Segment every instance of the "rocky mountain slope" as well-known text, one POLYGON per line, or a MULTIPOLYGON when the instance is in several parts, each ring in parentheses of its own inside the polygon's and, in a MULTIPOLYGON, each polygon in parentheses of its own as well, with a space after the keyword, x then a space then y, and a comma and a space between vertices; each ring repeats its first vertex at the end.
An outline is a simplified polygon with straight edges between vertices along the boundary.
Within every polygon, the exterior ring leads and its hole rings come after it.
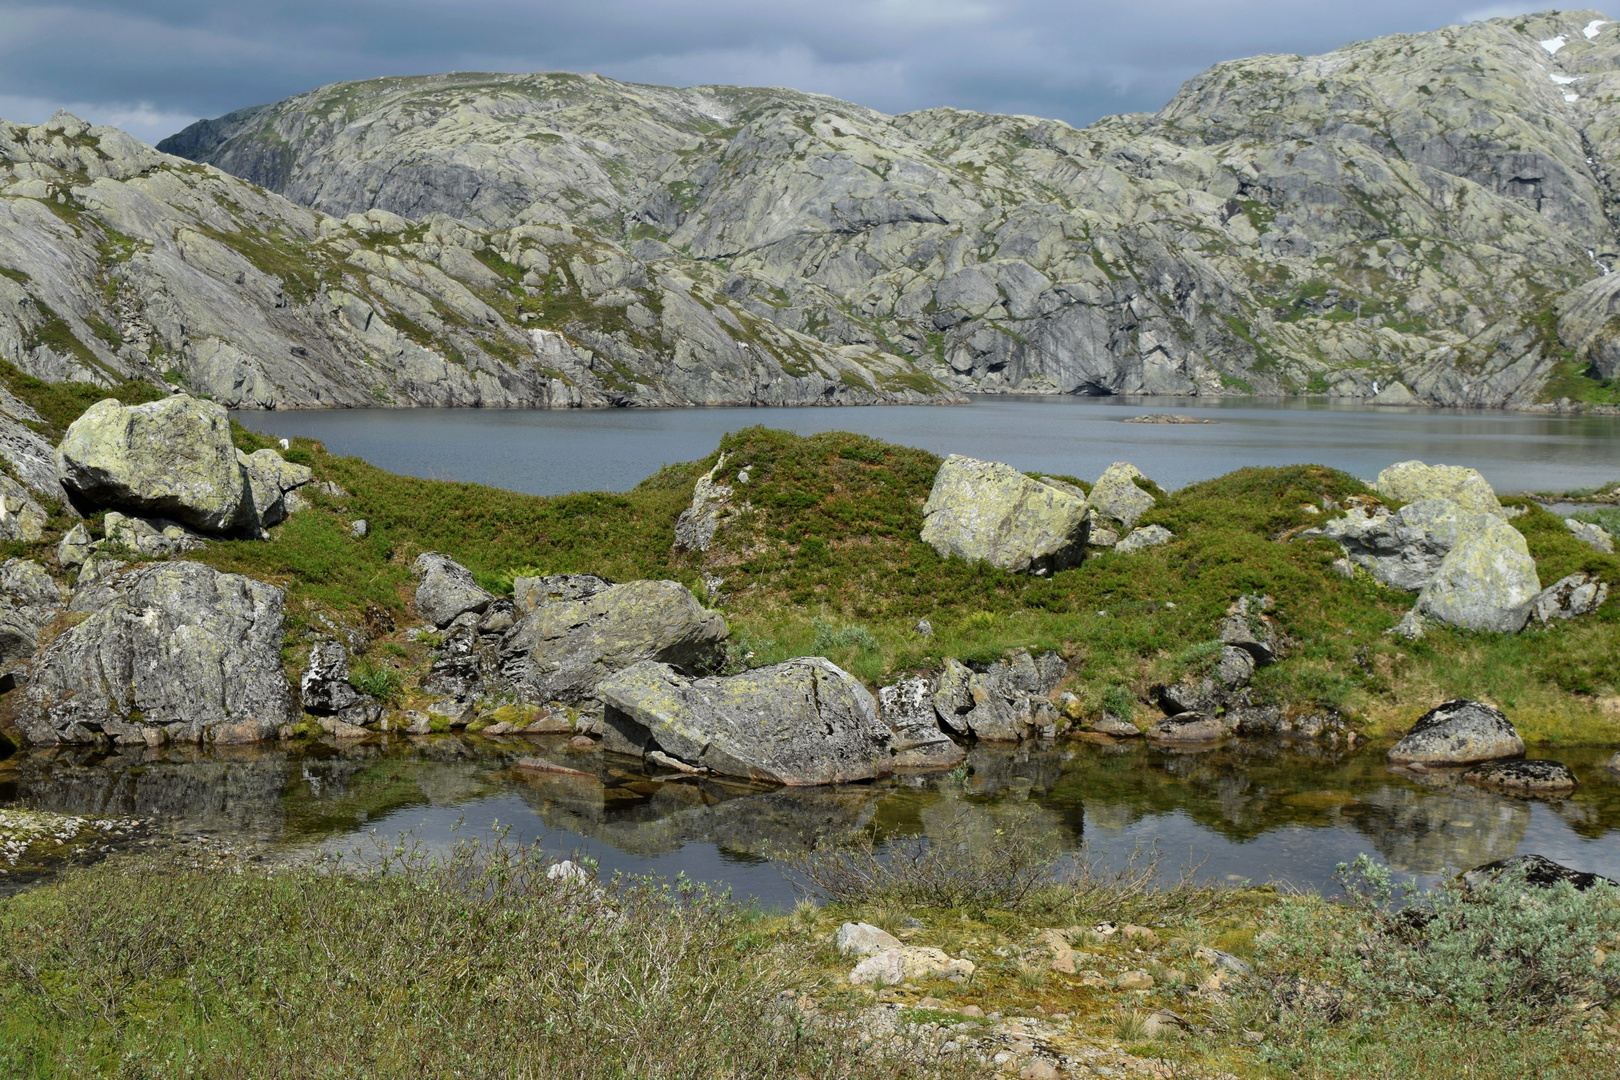
POLYGON ((761 318, 724 292, 725 272, 698 262, 649 267, 588 227, 557 224, 478 228, 432 214, 413 222, 381 210, 333 219, 215 169, 161 153, 115 129, 92 127, 63 112, 37 127, 0 123, 0 358, 43 380, 177 384, 230 406, 268 408, 377 405, 518 406, 859 403, 940 400, 945 389, 909 361, 864 344, 829 343, 761 318))
POLYGON ((715 272, 726 295, 759 320, 840 346, 861 345, 913 357, 960 391, 1205 394, 1306 392, 1459 405, 1525 404, 1561 396, 1600 402, 1616 395, 1589 367, 1608 306, 1602 296, 1557 339, 1558 302, 1570 290, 1603 276, 1620 251, 1611 170, 1620 147, 1620 27, 1595 11, 1496 20, 1355 44, 1318 57, 1266 56, 1220 64, 1194 79, 1159 113, 1112 117, 1080 131, 1056 121, 935 109, 895 116, 795 91, 705 87, 677 90, 568 74, 460 74, 339 84, 192 126, 162 147, 210 163, 332 215, 383 209, 413 218, 441 212, 495 231, 569 224, 629 248, 631 274, 715 272))

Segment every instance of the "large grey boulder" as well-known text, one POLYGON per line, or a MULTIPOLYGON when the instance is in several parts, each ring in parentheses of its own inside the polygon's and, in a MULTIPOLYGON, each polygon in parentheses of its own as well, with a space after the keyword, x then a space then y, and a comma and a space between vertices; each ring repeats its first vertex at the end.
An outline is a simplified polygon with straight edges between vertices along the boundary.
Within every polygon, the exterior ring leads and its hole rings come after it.
POLYGON ((1077 564, 1083 559, 1089 525, 1086 498, 1070 485, 1033 479, 1004 464, 952 455, 941 465, 925 506, 921 538, 941 555, 986 562, 1006 570, 1045 574, 1077 564))
POLYGON ((1468 511, 1447 498, 1432 498, 1412 502, 1393 513, 1380 506, 1371 511, 1355 506, 1345 516, 1300 534, 1306 537, 1323 537, 1339 542, 1350 562, 1369 571, 1381 583, 1415 593, 1428 584, 1444 560, 1461 539, 1483 530, 1492 519, 1490 514, 1468 511))
POLYGON ((1507 522, 1491 516, 1485 527, 1462 538, 1447 555, 1419 596, 1415 609, 1436 620, 1462 629, 1515 633, 1523 628, 1541 588, 1534 560, 1522 535, 1507 522))
POLYGON ((1126 530, 1132 529, 1139 518, 1156 504, 1154 496, 1136 485, 1135 480, 1146 479, 1135 466, 1127 462, 1116 462, 1106 469, 1091 490, 1088 501, 1094 513, 1118 522, 1126 530))
POLYGON ((1535 599, 1532 606, 1532 615, 1545 626, 1555 620, 1565 620, 1594 612, 1605 602, 1609 594, 1608 584, 1583 571, 1561 579, 1541 592, 1535 599))
POLYGON ((655 661, 688 672, 711 663, 729 630, 720 614, 704 609, 688 589, 676 582, 642 580, 611 586, 576 600, 556 600, 540 604, 513 626, 501 643, 501 670, 525 698, 536 703, 558 702, 575 703, 595 697, 597 685, 607 676, 644 661, 655 661))
POLYGON ((271 738, 291 719, 290 695, 279 655, 283 638, 283 593, 272 585, 180 560, 133 571, 97 584, 99 604, 84 620, 63 632, 37 655, 16 724, 33 744, 90 743, 106 739, 119 744, 161 743, 166 740, 231 743, 271 738))
POLYGON ((1381 496, 1396 502, 1414 502, 1436 498, 1449 499, 1465 511, 1503 516, 1504 512, 1493 489, 1477 470, 1465 467, 1440 465, 1431 467, 1420 461, 1411 460, 1394 464, 1380 472, 1374 486, 1381 496))
POLYGON ((78 498, 95 507, 111 507, 133 515, 164 518, 207 533, 228 534, 258 527, 246 474, 231 439, 228 412, 216 403, 180 395, 133 407, 108 398, 93 405, 71 424, 55 454, 62 484, 78 498))
POLYGON ((1459 765, 1523 756, 1525 749, 1524 742, 1510 721, 1498 709, 1466 699, 1451 699, 1427 712, 1387 753, 1388 761, 1400 764, 1422 764, 1459 765))
POLYGON ((458 617, 469 612, 480 613, 488 608, 495 596, 477 584, 470 571, 447 556, 436 552, 427 552, 418 557, 413 568, 419 579, 415 595, 415 603, 419 613, 439 628, 445 627, 458 617))
POLYGON ((692 766, 723 774, 795 786, 845 783, 884 776, 892 772, 891 731, 878 719, 876 703, 858 680, 822 657, 804 657, 730 676, 689 679, 665 663, 642 662, 601 681, 596 692, 605 705, 604 742, 608 749, 639 753, 660 752, 692 766))
POLYGON ((948 768, 960 763, 967 755, 967 751, 942 731, 934 706, 934 684, 929 678, 910 677, 880 689, 878 695, 879 716, 892 732, 890 746, 895 755, 895 767, 948 768))

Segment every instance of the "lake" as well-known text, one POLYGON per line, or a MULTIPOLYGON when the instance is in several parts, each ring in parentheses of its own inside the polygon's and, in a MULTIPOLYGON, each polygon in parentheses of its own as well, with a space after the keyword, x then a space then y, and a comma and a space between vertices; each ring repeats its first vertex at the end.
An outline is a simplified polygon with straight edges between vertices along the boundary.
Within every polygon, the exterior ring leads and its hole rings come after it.
POLYGON ((358 456, 392 472, 429 478, 475 482, 543 496, 589 490, 626 491, 667 463, 700 459, 713 451, 724 433, 759 424, 806 434, 842 429, 932 451, 1006 462, 1024 470, 1094 479, 1114 461, 1130 461, 1167 490, 1251 465, 1325 464, 1368 479, 1393 462, 1411 459, 1476 467, 1502 493, 1583 488, 1620 480, 1620 417, 1554 416, 1530 413, 1375 407, 1316 400, 981 397, 963 406, 547 410, 389 409, 234 413, 248 427, 280 437, 305 436, 320 439, 335 453, 358 456), (1181 425, 1123 423, 1127 417, 1168 412, 1216 422, 1181 425))

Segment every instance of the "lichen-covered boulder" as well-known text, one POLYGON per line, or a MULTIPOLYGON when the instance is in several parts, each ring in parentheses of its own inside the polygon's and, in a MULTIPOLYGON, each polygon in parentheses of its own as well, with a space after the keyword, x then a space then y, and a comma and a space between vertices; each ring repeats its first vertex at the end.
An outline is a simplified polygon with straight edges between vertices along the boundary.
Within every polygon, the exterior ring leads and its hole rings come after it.
POLYGON ((606 706, 603 743, 608 749, 643 754, 656 750, 688 764, 718 773, 793 786, 845 783, 888 775, 893 769, 889 729, 878 719, 876 703, 858 680, 822 657, 804 657, 730 676, 689 679, 665 663, 641 662, 602 681, 595 690, 606 706))
POLYGON ((65 533, 57 547, 57 557, 59 565, 64 568, 69 568, 83 565, 90 554, 93 542, 89 532, 83 523, 78 523, 65 533))
POLYGON ((1084 555, 1089 527, 1086 499, 1070 485, 1033 479, 1004 464, 951 455, 940 467, 925 507, 921 539, 942 555, 987 562, 1005 570, 1045 574, 1080 563, 1084 555))
POLYGON ((1425 714, 1387 753, 1388 761, 1399 764, 1418 764, 1460 765, 1523 756, 1525 744, 1511 722, 1498 710, 1482 703, 1459 698, 1446 701, 1425 714))
POLYGON ((1532 615, 1545 626, 1555 620, 1565 620, 1594 612, 1605 602, 1609 594, 1608 584, 1593 576, 1583 572, 1578 572, 1561 579, 1541 592, 1535 599, 1532 606, 1532 615))
POLYGON ((150 559, 162 558, 196 549, 207 544, 205 538, 173 521, 126 516, 116 511, 109 511, 103 519, 103 533, 107 544, 150 559))
POLYGON ((283 594, 278 588, 243 576, 221 573, 199 563, 175 561, 129 572, 96 585, 97 605, 85 620, 63 632, 37 655, 16 724, 33 744, 89 743, 107 739, 119 744, 160 743, 167 740, 231 743, 271 738, 291 719, 290 696, 280 657, 283 634, 283 594))
POLYGON ((543 577, 518 577, 514 579, 513 598, 515 609, 520 615, 527 615, 543 604, 560 600, 569 601, 585 599, 613 586, 612 582, 594 575, 584 574, 560 574, 543 577))
POLYGON ((179 395, 146 404, 127 407, 110 398, 94 404, 72 424, 55 452, 62 484, 77 497, 93 506, 115 508, 131 514, 169 519, 206 533, 231 534, 258 527, 246 474, 231 439, 228 412, 216 403, 179 395))
POLYGON ((1441 563, 1419 597, 1416 607, 1424 615, 1462 629, 1515 633, 1523 628, 1541 588, 1536 568, 1523 535, 1505 521, 1492 517, 1485 527, 1460 539, 1441 563))
POLYGON ((238 460, 247 473, 249 494, 253 504, 255 516, 260 526, 267 527, 283 521, 289 512, 287 498, 290 494, 313 480, 313 472, 308 467, 284 460, 275 450, 266 448, 248 455, 238 450, 238 460))
POLYGON ((1489 762, 1471 769, 1462 775, 1465 781, 1480 786, 1520 794, 1564 794, 1574 790, 1578 785, 1573 771, 1562 762, 1537 759, 1522 759, 1489 762))
POLYGON ((1467 511, 1448 498, 1416 500, 1393 514, 1380 505, 1371 512, 1354 506, 1347 515, 1300 534, 1304 537, 1324 537, 1338 542, 1351 563, 1368 570, 1380 583, 1416 593, 1429 583, 1445 558, 1463 537, 1479 532, 1494 518, 1488 514, 1467 511))
POLYGON ((1133 528, 1137 520, 1157 503, 1154 496, 1136 485, 1135 480, 1145 478, 1136 467, 1126 462, 1116 462, 1106 469, 1091 490, 1088 501, 1094 513, 1118 522, 1127 530, 1133 528))
POLYGON ((463 613, 485 611, 494 599, 493 595, 477 584, 471 572, 447 556, 436 552, 427 552, 418 557, 413 568, 419 579, 415 595, 415 603, 419 614, 442 629, 463 613))
POLYGON ((688 589, 676 582, 642 580, 611 586, 576 600, 555 600, 538 605, 508 632, 501 645, 501 671, 526 699, 538 704, 554 701, 574 703, 595 697, 597 685, 607 676, 644 661, 656 661, 688 672, 712 662, 729 630, 720 614, 703 608, 688 589))
POLYGON ((1449 499, 1467 512, 1486 513, 1501 517, 1504 512, 1493 489, 1476 469, 1458 466, 1430 466, 1420 461, 1412 460, 1391 465, 1380 473, 1374 486, 1381 496, 1397 502, 1413 502, 1438 498, 1449 499))
POLYGON ((1149 525, 1134 529, 1114 546, 1114 552, 1125 554, 1165 544, 1174 539, 1174 534, 1165 527, 1158 525, 1149 525))
POLYGON ((967 751, 941 730, 934 706, 934 689, 931 679, 912 677, 880 689, 878 694, 879 716, 892 732, 890 746, 895 755, 895 767, 950 768, 965 759, 967 751))

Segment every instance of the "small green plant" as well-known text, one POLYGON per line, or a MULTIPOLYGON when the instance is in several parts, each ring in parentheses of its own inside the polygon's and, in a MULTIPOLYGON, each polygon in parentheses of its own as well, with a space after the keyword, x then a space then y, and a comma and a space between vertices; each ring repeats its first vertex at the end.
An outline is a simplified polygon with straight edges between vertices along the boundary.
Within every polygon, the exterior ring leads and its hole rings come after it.
POLYGON ((1114 685, 1107 688, 1102 695, 1102 705, 1107 712, 1120 719, 1129 722, 1133 720, 1135 712, 1135 698, 1125 686, 1114 685))
POLYGON ((1143 1013, 1133 1010, 1123 1015, 1114 1026, 1114 1036, 1121 1043, 1125 1045, 1139 1044, 1147 1041, 1151 1038, 1147 1018, 1143 1013))
POLYGON ((1026 990, 1038 992, 1046 986, 1047 978, 1045 971, 1037 967, 1025 967, 1020 970, 1017 977, 1017 981, 1020 987, 1026 990))
POLYGON ((872 652, 880 649, 880 643, 870 629, 854 622, 837 628, 828 620, 818 618, 811 623, 815 634, 814 648, 821 654, 842 649, 853 648, 861 652, 872 652))
POLYGON ((370 657, 362 657, 351 669, 349 681, 356 689, 375 698, 384 705, 397 705, 403 686, 403 676, 397 669, 370 657))

